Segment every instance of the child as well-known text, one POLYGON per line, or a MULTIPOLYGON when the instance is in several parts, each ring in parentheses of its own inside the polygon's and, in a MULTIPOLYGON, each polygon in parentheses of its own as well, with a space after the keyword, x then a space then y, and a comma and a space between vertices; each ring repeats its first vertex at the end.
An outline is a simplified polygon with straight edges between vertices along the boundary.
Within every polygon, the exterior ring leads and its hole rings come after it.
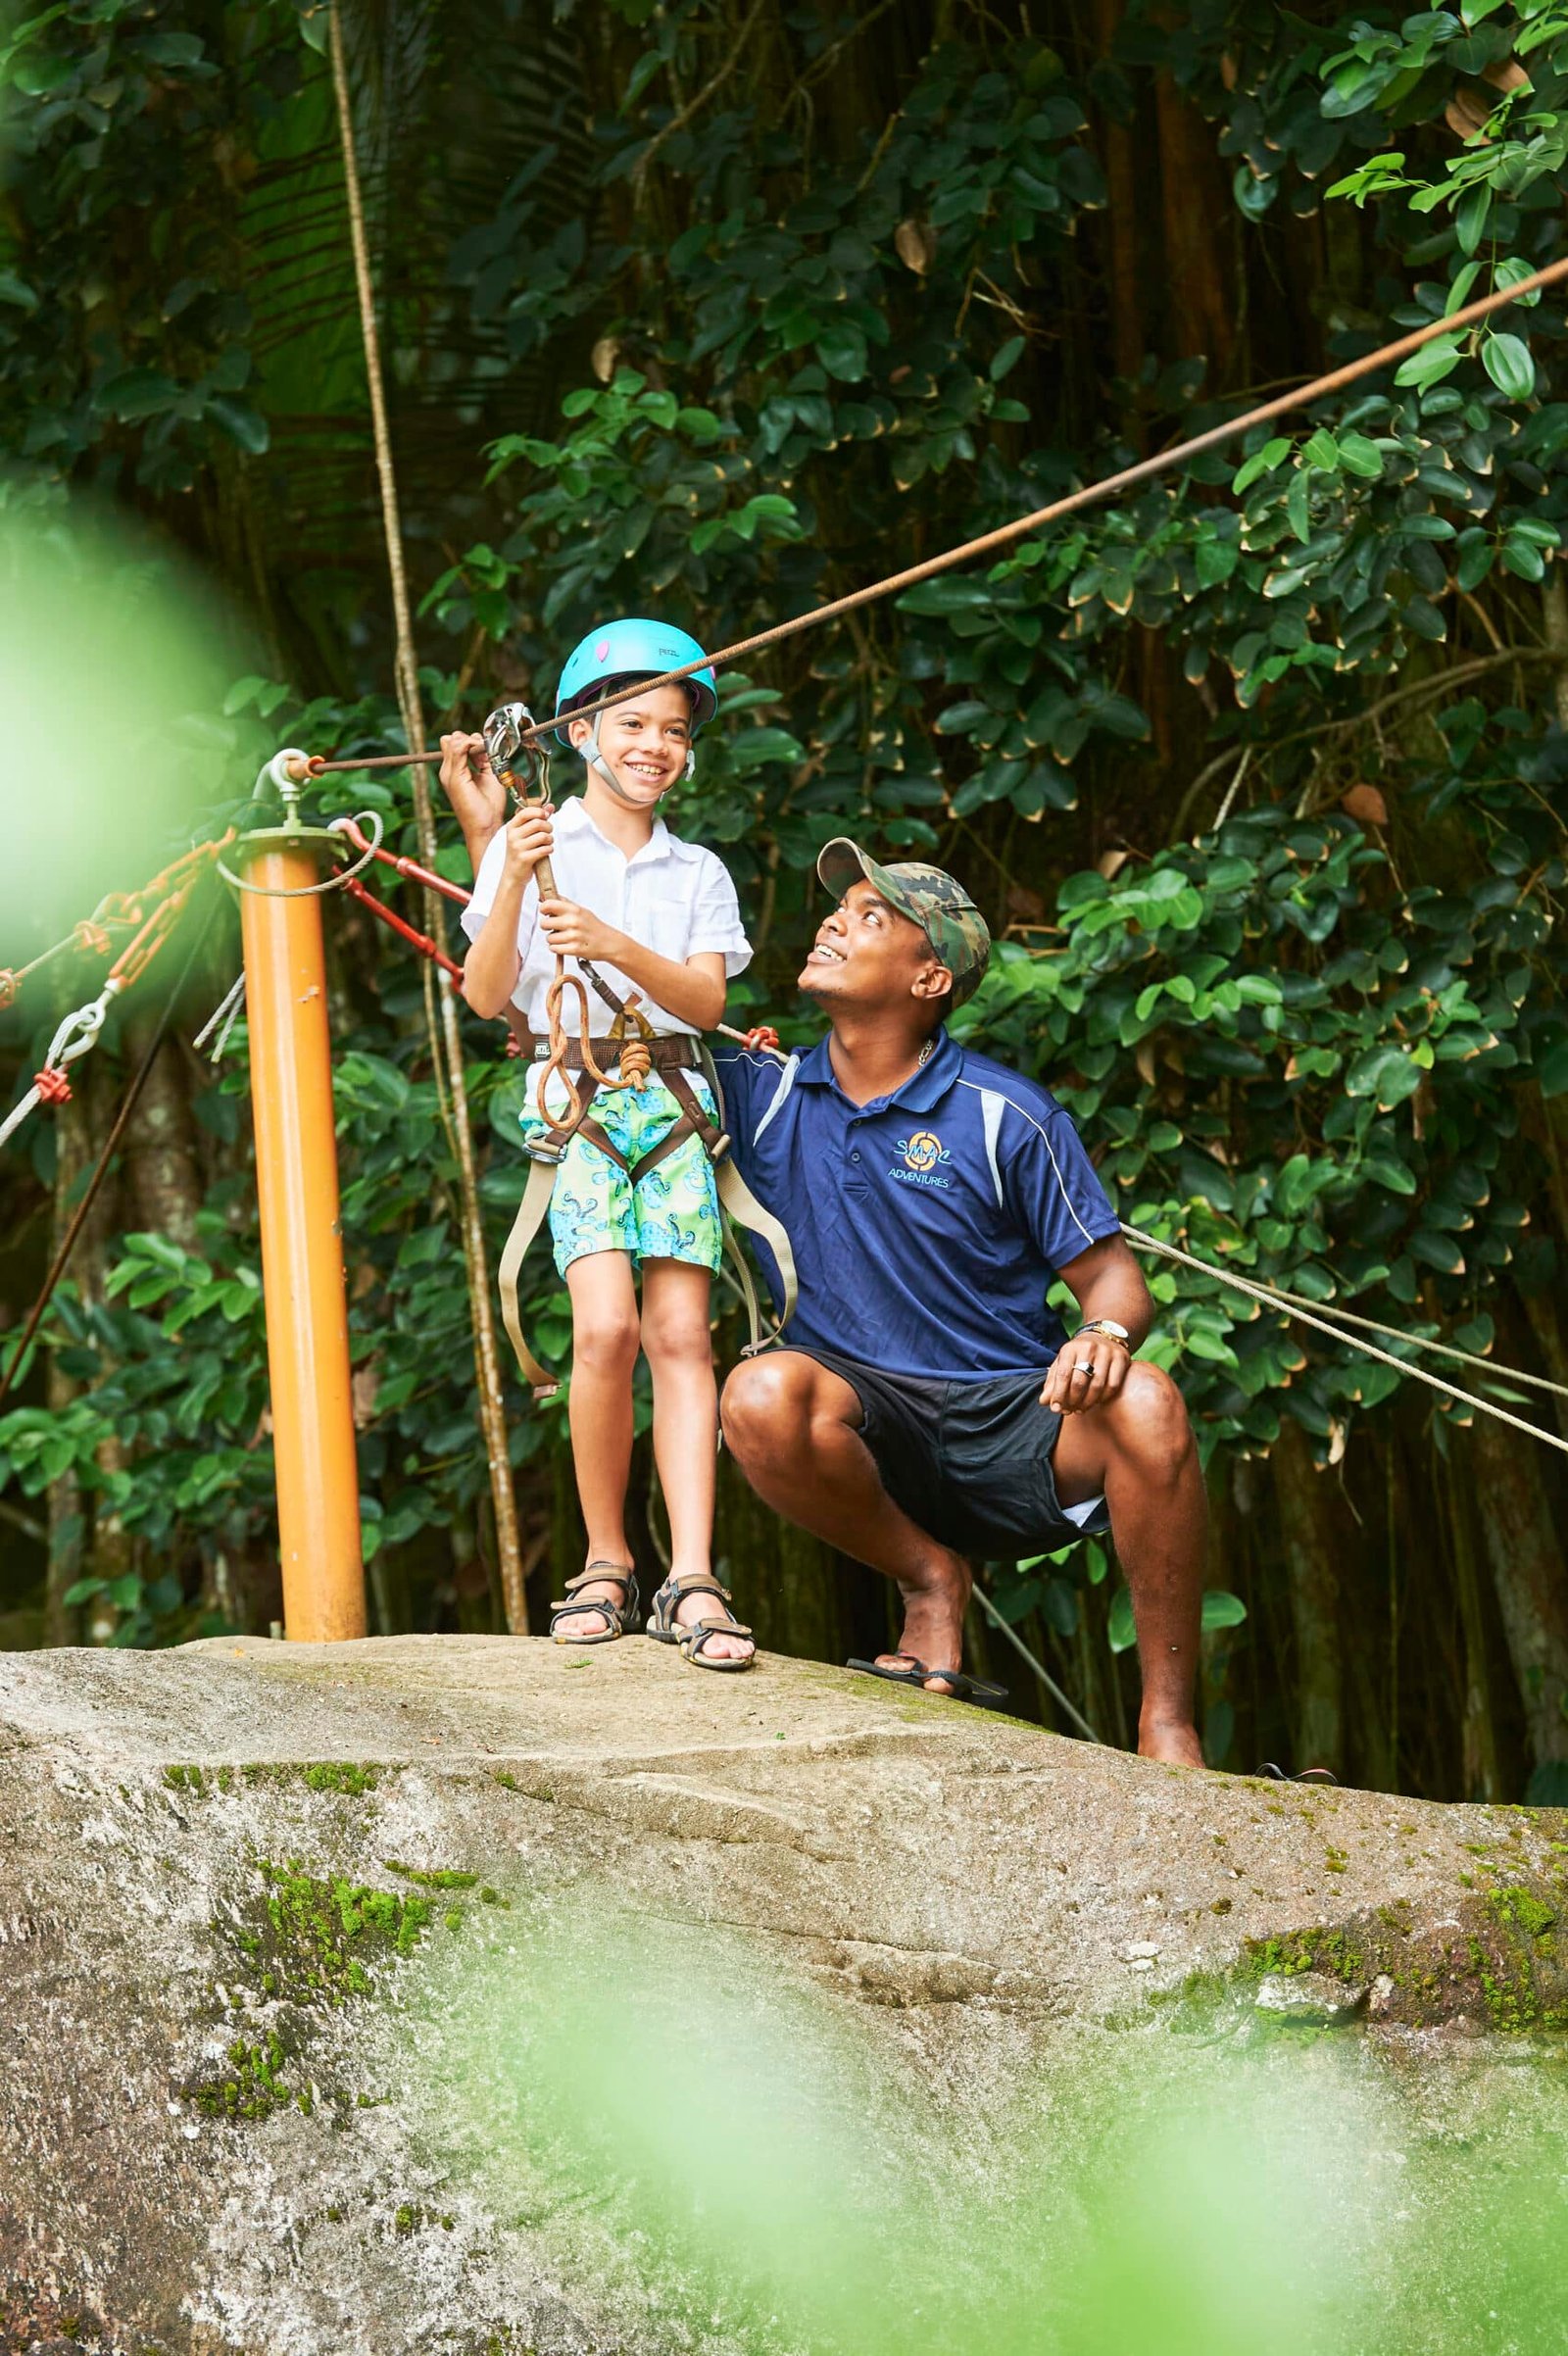
MULTIPOLYGON (((557 1267, 566 1280, 574 1318, 569 1428, 588 1543, 586 1567, 553 1608, 552 1634, 561 1644, 604 1644, 627 1633, 639 1601, 623 1522, 633 1430, 632 1377, 640 1348, 653 1373, 655 1453, 670 1525, 671 1574, 654 1597, 647 1632, 701 1667, 732 1671, 748 1668, 756 1650, 710 1567, 718 1420, 710 1330, 710 1287, 722 1248, 714 1173, 700 1137, 692 1135, 634 1182, 631 1172, 683 1117, 662 1072, 673 1065, 710 1118, 717 1107, 697 1067, 696 1037, 721 1020, 727 982, 752 957, 730 876, 714 854, 671 836, 658 812, 663 794, 693 770, 693 739, 717 708, 713 671, 704 667, 685 682, 643 693, 558 732, 585 761, 585 788, 553 815, 522 810, 489 841, 463 923, 472 942, 464 969, 465 996, 481 1016, 518 1008, 537 1047, 521 1126, 530 1146, 570 1113, 561 1081, 540 1108, 547 999, 557 955, 589 960, 620 999, 636 1002, 655 1031, 654 1067, 640 1089, 600 1090, 562 1159, 549 1214, 557 1267), (540 902, 534 869, 548 856, 561 896, 540 902)), ((562 712, 702 658, 687 634, 645 619, 622 619, 591 632, 565 663, 557 703, 562 712)), ((587 1000, 597 1061, 614 1077, 611 1007, 590 987, 587 1000)), ((446 738, 444 777, 477 756, 477 794, 493 793, 478 738, 446 738)), ((561 1012, 570 1032, 579 1022, 576 992, 565 993, 561 1012)))

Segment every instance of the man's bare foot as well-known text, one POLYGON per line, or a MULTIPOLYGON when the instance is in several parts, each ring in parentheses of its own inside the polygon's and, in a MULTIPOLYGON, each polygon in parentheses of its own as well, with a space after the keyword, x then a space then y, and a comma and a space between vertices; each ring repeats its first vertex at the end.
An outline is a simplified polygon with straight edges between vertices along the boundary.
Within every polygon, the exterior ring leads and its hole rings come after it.
MULTIPOLYGON (((967 1563, 956 1553, 946 1550, 934 1555, 923 1577, 898 1580, 906 1610, 898 1650, 876 1655, 878 1667, 896 1668, 922 1661, 930 1670, 959 1668, 962 1662, 962 1625, 972 1587, 972 1574, 967 1563)), ((943 1680, 926 1679, 923 1690, 946 1694, 952 1690, 943 1680)))
POLYGON ((1191 1721, 1141 1721, 1139 1733, 1138 1756, 1177 1765, 1202 1767, 1204 1763, 1199 1738, 1191 1721))
MULTIPOLYGON (((720 1616, 724 1607, 719 1598, 710 1594, 695 1593, 683 1595, 674 1613, 675 1624, 689 1628, 704 1619, 720 1616)), ((709 1638, 703 1647, 706 1657, 717 1659, 748 1660, 757 1649, 752 1639, 737 1635, 714 1634, 709 1638)))

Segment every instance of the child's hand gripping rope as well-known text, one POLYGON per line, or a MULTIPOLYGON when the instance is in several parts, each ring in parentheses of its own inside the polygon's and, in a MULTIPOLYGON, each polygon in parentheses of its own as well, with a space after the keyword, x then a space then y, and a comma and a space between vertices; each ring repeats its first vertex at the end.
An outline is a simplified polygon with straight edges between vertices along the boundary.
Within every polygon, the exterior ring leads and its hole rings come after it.
POLYGON ((539 1083, 539 1104, 548 1119, 547 1099, 552 1075, 560 1074, 569 1100, 561 1131, 568 1135, 581 1119, 585 1104, 565 1064, 570 1043, 560 1011, 566 990, 575 991, 578 1008, 578 1035, 584 1074, 600 1088, 641 1090, 651 1068, 650 1028, 634 999, 623 1004, 600 979, 589 960, 614 944, 611 928, 560 895, 551 863, 553 808, 545 763, 525 732, 532 729, 532 715, 522 704, 509 704, 489 714, 475 752, 474 740, 443 739, 443 772, 466 768, 469 790, 493 807, 493 784, 512 793, 519 807, 508 824, 507 866, 514 872, 534 875, 545 933, 556 959, 556 971, 545 1002, 551 1051, 539 1083), (592 1044, 587 990, 580 975, 566 972, 566 956, 576 957, 601 996, 616 1010, 611 1038, 618 1046, 619 1074, 613 1078, 599 1066, 592 1044), (635 1026, 635 1037, 625 1038, 628 1023, 635 1026))

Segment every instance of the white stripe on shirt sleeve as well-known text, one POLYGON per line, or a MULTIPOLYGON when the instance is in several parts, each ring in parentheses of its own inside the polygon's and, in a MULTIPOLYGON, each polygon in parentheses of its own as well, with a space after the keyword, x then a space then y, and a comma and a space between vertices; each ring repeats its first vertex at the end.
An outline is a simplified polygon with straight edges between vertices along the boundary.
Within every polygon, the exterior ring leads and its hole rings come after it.
MULTIPOLYGON (((1094 1235, 1081 1218, 1063 1179, 1049 1133, 1043 1125, 1021 1105, 996 1091, 998 1103, 1013 1110, 1036 1130, 1045 1144, 1064 1205, 1088 1246, 1103 1240, 1094 1235)), ((958 1085, 969 1087, 984 1098, 992 1093, 979 1088, 976 1083, 960 1078, 958 1085)), ((995 1173, 997 1165, 994 1159, 992 1165, 995 1173)))

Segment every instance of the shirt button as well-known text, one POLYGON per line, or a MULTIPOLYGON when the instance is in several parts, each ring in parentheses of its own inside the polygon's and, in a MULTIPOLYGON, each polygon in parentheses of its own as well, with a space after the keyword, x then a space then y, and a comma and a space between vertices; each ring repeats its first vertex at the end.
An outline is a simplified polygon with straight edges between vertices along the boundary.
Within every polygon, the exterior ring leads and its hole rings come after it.
POLYGON ((861 1153, 858 1151, 854 1151, 851 1157, 854 1162, 858 1163, 861 1159, 861 1153))

